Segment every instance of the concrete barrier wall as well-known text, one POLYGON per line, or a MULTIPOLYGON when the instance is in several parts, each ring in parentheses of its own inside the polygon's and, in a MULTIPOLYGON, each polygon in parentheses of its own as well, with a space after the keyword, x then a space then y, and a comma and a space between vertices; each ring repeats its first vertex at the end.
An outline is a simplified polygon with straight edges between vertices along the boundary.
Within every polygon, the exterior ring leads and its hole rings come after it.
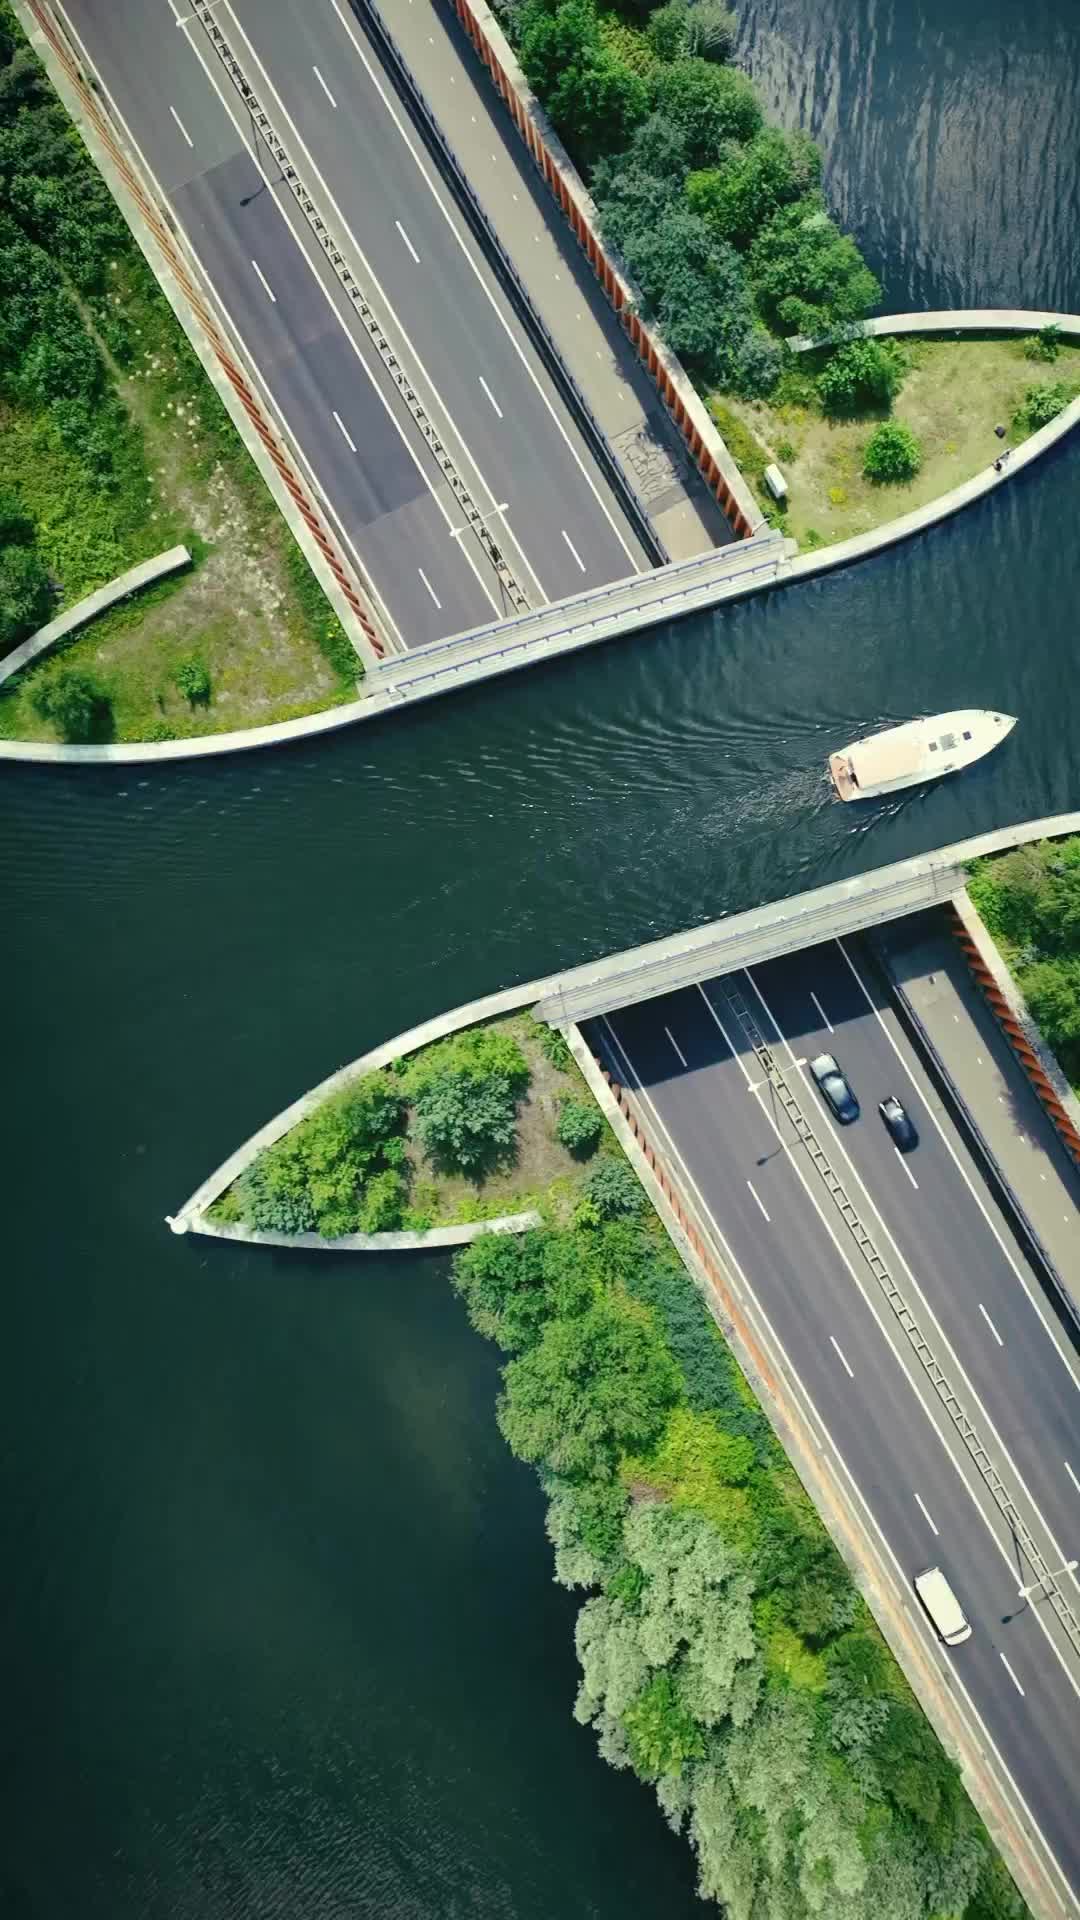
MULTIPOLYGON (((1080 336, 1080 315, 1039 310, 1011 309, 968 309, 963 310, 928 310, 921 312, 877 316, 861 323, 857 331, 873 336, 912 335, 952 333, 1006 333, 1033 334, 1053 325, 1065 335, 1080 336)), ((823 335, 815 339, 805 336, 793 336, 787 344, 795 352, 806 352, 849 335, 823 335)))
POLYGON ((685 371, 657 333, 639 318, 640 294, 613 259, 601 239, 596 211, 586 188, 520 68, 509 43, 484 0, 452 0, 457 16, 509 111, 515 127, 568 222, 640 358, 648 370, 709 486, 738 533, 747 538, 765 523, 762 511, 685 371))
POLYGON ((190 564, 191 556, 187 547, 179 544, 157 556, 139 563, 82 600, 24 641, 0 661, 0 685, 6 681, 60 640, 129 594, 190 564))
POLYGON ((199 1216, 189 1229, 205 1235, 235 1242, 293 1250, 355 1253, 360 1252, 429 1251, 454 1249, 470 1243, 485 1233, 496 1232, 523 1233, 542 1225, 540 1213, 528 1211, 520 1214, 499 1216, 486 1220, 419 1231, 389 1231, 377 1233, 344 1235, 331 1240, 313 1233, 291 1234, 252 1229, 240 1223, 221 1223, 199 1216))

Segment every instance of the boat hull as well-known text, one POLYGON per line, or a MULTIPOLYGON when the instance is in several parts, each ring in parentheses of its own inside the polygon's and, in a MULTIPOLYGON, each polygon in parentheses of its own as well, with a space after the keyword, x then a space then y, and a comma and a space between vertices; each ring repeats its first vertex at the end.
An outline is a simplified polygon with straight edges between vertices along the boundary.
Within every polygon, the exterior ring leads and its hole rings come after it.
POLYGON ((829 756, 829 773, 837 796, 846 802, 874 798, 937 779, 964 769, 995 749, 1016 724, 1015 718, 988 710, 959 710, 915 720, 854 742, 829 756))

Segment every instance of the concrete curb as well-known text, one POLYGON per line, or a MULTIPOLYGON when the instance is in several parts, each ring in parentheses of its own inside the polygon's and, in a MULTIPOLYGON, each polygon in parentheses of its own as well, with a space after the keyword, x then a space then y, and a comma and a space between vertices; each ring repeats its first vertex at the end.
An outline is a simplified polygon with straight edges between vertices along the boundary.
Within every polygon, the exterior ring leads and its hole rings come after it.
POLYGON ((254 374, 245 365, 244 351, 217 310, 215 297, 186 248, 168 211, 157 206, 155 184, 146 177, 106 112, 104 91, 87 83, 78 54, 47 0, 12 0, 22 28, 114 200, 289 529, 313 571, 360 659, 372 666, 388 651, 368 604, 374 598, 368 582, 344 561, 303 481, 300 460, 257 398, 254 374))
MULTIPOLYGON (((334 1072, 267 1122, 213 1171, 174 1214, 165 1217, 173 1233, 208 1232, 221 1235, 221 1225, 204 1221, 205 1210, 236 1180, 263 1147, 273 1144, 326 1099, 362 1075, 382 1067, 460 1029, 526 1006, 540 996, 533 986, 542 988, 548 984, 546 980, 497 991, 435 1016, 386 1041, 334 1072)), ((306 1238, 316 1245, 339 1245, 343 1242, 324 1242, 320 1236, 283 1236, 280 1244, 299 1245, 306 1238)))
POLYGON ((0 661, 0 686, 60 640, 123 598, 191 563, 191 555, 186 546, 179 545, 137 564, 77 603, 19 645, 0 661))
POLYGON ((520 68, 513 51, 485 0, 452 0, 456 14, 506 106, 523 141, 566 218, 640 358, 648 370, 712 492, 726 512, 737 532, 747 538, 765 524, 762 511, 681 364, 655 331, 647 327, 639 317, 640 295, 624 271, 614 262, 601 239, 596 211, 586 188, 520 68))
POLYGON ((221 1223, 202 1218, 192 1229, 206 1236, 240 1243, 294 1250, 356 1253, 367 1252, 421 1251, 456 1248, 470 1243, 486 1233, 523 1233, 541 1225, 541 1215, 532 1209, 521 1214, 497 1216, 486 1220, 419 1231, 400 1231, 345 1235, 331 1240, 316 1234, 306 1233, 295 1235, 252 1229, 240 1223, 221 1223))
POLYGON ((1080 1167, 1080 1104, 1052 1051, 1047 1045, 1008 966, 965 888, 953 898, 954 932, 975 981, 996 1018, 1038 1098, 1073 1161, 1080 1167))
POLYGON ((803 1486, 946 1752, 958 1759, 966 1790, 1034 1915, 1044 1920, 1061 1915, 1056 1890, 1031 1857, 1023 1832, 1023 1813, 1010 1806, 986 1754, 979 1730, 970 1727, 958 1702, 947 1663, 933 1654, 914 1626, 908 1592, 874 1532, 799 1409, 799 1390, 782 1353, 774 1356, 766 1339, 752 1326, 740 1287, 712 1240, 707 1240, 669 1167, 652 1146, 632 1099, 598 1062, 575 1025, 564 1027, 571 1051, 644 1188, 673 1245, 763 1409, 788 1460, 803 1486))
POLYGON ((976 332, 1033 334, 1048 326, 1057 326, 1063 334, 1080 335, 1080 315, 1023 309, 969 309, 965 310, 936 310, 879 316, 862 322, 846 332, 815 338, 794 335, 786 342, 791 351, 804 352, 859 335, 878 336, 976 332))

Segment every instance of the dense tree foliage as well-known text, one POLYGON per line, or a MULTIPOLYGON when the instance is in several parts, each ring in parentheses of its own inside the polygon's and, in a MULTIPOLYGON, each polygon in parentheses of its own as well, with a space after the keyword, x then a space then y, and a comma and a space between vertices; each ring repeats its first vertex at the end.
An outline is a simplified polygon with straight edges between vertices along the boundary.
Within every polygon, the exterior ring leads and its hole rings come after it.
POLYGON ((561 0, 553 8, 544 0, 528 0, 518 16, 519 48, 522 66, 532 86, 543 99, 560 133, 585 164, 624 145, 649 110, 649 89, 641 75, 610 51, 601 34, 594 0, 561 0))
POLYGON ((880 296, 880 286, 866 265, 854 241, 837 228, 818 194, 812 194, 776 211, 759 232, 749 252, 749 277, 765 319, 787 335, 798 333, 816 337, 861 319, 880 296))
POLYGON ((73 745, 109 739, 111 732, 111 711, 107 692, 88 671, 58 664, 40 678, 34 689, 33 704, 38 715, 56 728, 62 740, 73 745))
POLYGON ((238 1202, 244 1217, 256 1228, 288 1233, 318 1232, 328 1239, 355 1232, 372 1232, 399 1225, 407 1196, 404 1140, 405 1103, 400 1086, 390 1074, 379 1072, 365 1076, 324 1102, 279 1141, 261 1151, 238 1184, 238 1202))
POLYGON ((405 1065, 401 1084, 417 1115, 419 1136, 434 1165, 444 1170, 478 1174, 512 1158, 516 1139, 517 1102, 528 1086, 529 1074, 525 1058, 513 1038, 495 1028, 471 1029, 424 1049, 405 1065))
POLYGON ((46 568, 35 543, 35 525, 14 495, 0 492, 0 655, 7 652, 49 620, 53 605, 51 586, 46 568))
POLYGON ((1004 944, 1034 1017, 1074 1086, 1080 1086, 1080 837, 1019 848, 996 859, 979 862, 970 879, 970 891, 992 934, 1004 944))
POLYGON ((843 344, 832 354, 817 378, 817 390, 827 412, 840 415, 860 412, 875 407, 887 409, 901 386, 905 370, 903 358, 895 342, 866 337, 843 344))
POLYGON ((602 1197, 619 1186, 613 1165, 592 1175, 598 1205, 572 1229, 483 1238, 457 1255, 454 1278, 474 1325, 509 1351, 498 1418, 514 1451, 541 1470, 558 1581, 587 1592, 576 1626, 582 1678, 576 1717, 594 1727, 604 1757, 652 1784, 667 1818, 695 1847, 701 1892, 737 1920, 829 1914, 840 1920, 1021 1920, 1023 1910, 961 1788, 684 1269, 656 1234, 656 1222, 602 1197))

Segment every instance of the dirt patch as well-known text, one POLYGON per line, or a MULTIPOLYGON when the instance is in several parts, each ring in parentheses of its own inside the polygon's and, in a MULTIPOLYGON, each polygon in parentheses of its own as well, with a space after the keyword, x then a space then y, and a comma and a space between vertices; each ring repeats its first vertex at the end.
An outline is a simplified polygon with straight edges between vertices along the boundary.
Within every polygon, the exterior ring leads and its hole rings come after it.
POLYGON ((933 500, 988 467, 1003 448, 1027 437, 1014 421, 1028 387, 1048 382, 1080 386, 1080 347, 1061 345, 1056 361, 1049 364, 1026 359, 1020 339, 904 340, 897 342, 909 368, 890 416, 912 429, 924 455, 919 474, 908 484, 879 486, 863 478, 862 465, 866 442, 883 414, 867 414, 855 419, 833 420, 824 417, 813 390, 814 356, 804 356, 772 401, 746 402, 723 396, 719 404, 753 434, 761 462, 747 475, 775 520, 775 506, 760 486, 760 467, 774 460, 789 482, 789 503, 781 523, 804 549, 836 542, 871 530, 933 500), (994 433, 998 424, 1007 428, 1004 443, 994 433))

